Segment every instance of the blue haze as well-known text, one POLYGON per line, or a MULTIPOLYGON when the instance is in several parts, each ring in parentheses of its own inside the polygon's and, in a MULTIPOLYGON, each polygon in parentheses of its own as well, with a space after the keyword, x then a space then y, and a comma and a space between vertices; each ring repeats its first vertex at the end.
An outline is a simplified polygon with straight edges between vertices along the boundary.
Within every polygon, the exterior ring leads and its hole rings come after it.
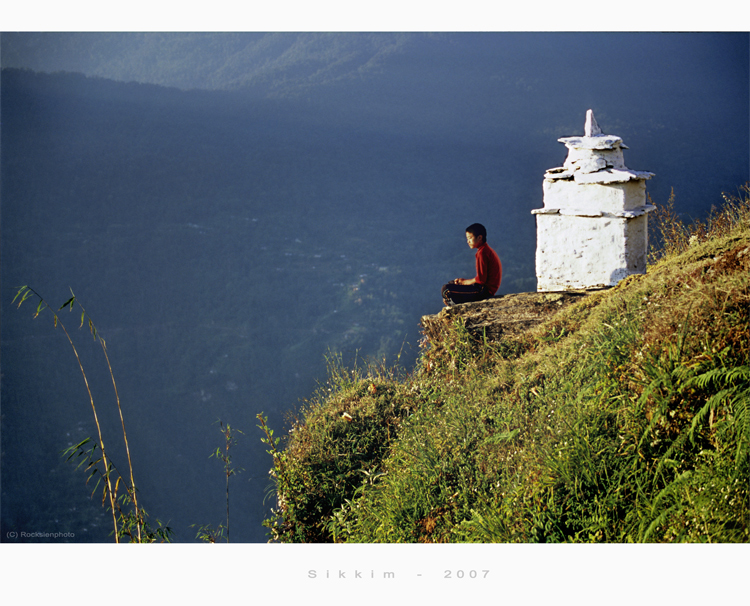
MULTIPOLYGON (((233 452, 235 465, 245 470, 231 482, 232 540, 263 542, 271 461, 259 439, 255 415, 264 410, 279 435, 288 427, 288 420, 326 379, 326 356, 338 351, 348 365, 371 358, 412 368, 419 351, 419 316, 440 311, 439 285, 473 270, 473 255, 464 243, 463 228, 476 220, 484 223, 505 267, 501 294, 534 290, 535 225, 530 211, 541 206, 543 173, 566 157, 558 137, 581 134, 586 110, 592 108, 604 132, 624 137, 627 166, 657 174, 647 185, 655 204, 664 203, 674 188, 677 208, 686 217, 701 217, 750 178, 748 34, 132 34, 2 33, 1 159, 2 463, 1 537, 12 531, 73 532, 75 542, 110 541, 108 521, 84 474, 63 461, 58 452, 95 432, 84 384, 69 345, 47 316, 32 320, 33 307, 11 306, 18 285, 29 284, 58 306, 75 291, 105 337, 120 391, 141 499, 152 518, 170 523, 177 541, 194 541, 196 525, 224 521, 224 477, 220 462, 208 455, 222 444, 217 418, 243 431, 233 452)), ((117 466, 126 469, 111 386, 101 354, 74 316, 61 316, 75 332, 117 466)))

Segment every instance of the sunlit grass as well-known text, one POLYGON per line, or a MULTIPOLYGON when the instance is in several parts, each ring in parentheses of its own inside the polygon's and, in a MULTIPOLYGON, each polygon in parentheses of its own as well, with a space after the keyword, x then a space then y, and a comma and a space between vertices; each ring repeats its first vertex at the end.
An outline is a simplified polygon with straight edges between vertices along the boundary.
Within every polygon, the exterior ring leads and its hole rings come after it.
POLYGON ((274 468, 279 503, 268 524, 276 541, 425 542, 747 542, 750 538, 749 472, 750 430, 750 207, 747 186, 706 222, 687 226, 673 224, 668 205, 656 222, 664 248, 646 275, 633 276, 609 290, 592 294, 520 337, 497 343, 474 339, 459 322, 425 347, 414 373, 404 376, 382 366, 347 369, 334 360, 329 369, 329 380, 295 422, 274 468))

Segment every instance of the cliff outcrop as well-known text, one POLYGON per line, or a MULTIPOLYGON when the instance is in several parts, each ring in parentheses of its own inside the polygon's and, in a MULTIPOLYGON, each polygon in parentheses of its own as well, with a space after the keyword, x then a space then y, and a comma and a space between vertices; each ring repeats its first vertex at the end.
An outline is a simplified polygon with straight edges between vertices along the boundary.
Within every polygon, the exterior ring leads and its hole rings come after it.
POLYGON ((578 542, 608 543, 661 542, 747 543, 750 538, 748 477, 750 462, 750 199, 747 195, 713 217, 710 225, 696 224, 666 239, 664 255, 643 274, 631 275, 609 289, 505 295, 482 302, 457 305, 421 319, 427 342, 415 370, 407 374, 381 366, 351 369, 332 364, 327 382, 294 422, 282 447, 268 433, 277 503, 267 524, 272 541, 291 542, 412 543, 426 542, 485 543, 578 542))
POLYGON ((483 301, 460 304, 444 308, 437 314, 423 316, 420 323, 427 338, 432 342, 437 341, 446 330, 453 326, 457 319, 461 319, 468 332, 476 338, 485 338, 491 342, 496 342, 505 337, 517 337, 529 329, 547 320, 559 311, 597 291, 592 289, 560 292, 533 292, 509 294, 495 297, 483 301))

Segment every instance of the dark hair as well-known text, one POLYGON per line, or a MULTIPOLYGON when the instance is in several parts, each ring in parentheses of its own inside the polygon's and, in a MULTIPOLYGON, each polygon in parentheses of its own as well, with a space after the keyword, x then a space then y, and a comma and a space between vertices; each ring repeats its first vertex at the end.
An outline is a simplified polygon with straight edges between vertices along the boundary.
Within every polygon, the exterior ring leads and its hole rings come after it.
POLYGON ((487 234, 486 229, 481 223, 475 223, 466 228, 466 232, 470 233, 476 237, 481 235, 484 243, 487 239, 487 234))

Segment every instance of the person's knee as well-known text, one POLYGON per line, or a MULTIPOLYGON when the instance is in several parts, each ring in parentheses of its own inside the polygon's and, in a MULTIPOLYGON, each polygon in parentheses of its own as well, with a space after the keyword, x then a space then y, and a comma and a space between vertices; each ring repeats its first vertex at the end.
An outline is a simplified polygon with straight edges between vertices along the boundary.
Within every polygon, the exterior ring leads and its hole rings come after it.
POLYGON ((448 304, 450 301, 452 304, 450 285, 448 284, 444 284, 441 290, 441 293, 444 303, 448 304))

